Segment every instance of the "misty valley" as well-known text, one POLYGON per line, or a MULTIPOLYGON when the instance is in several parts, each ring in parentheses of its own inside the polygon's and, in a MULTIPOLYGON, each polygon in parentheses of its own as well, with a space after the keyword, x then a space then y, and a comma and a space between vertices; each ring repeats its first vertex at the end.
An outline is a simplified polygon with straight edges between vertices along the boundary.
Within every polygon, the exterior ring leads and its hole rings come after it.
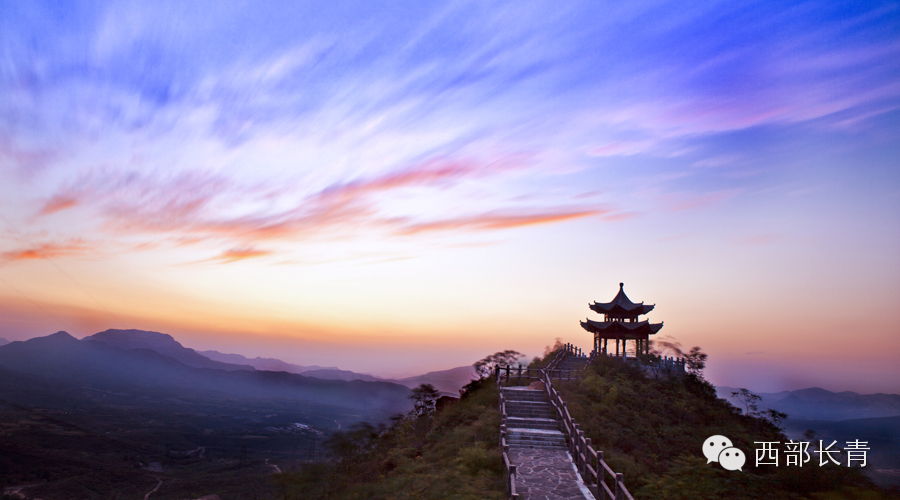
MULTIPOLYGON (((141 498, 163 480, 166 487, 154 492, 153 498, 198 498, 211 494, 242 498, 269 497, 273 486, 268 476, 324 457, 323 441, 334 431, 348 429, 361 422, 382 422, 410 410, 409 388, 398 383, 369 380, 331 380, 214 361, 184 347, 166 334, 133 330, 105 332, 79 341, 64 332, 0 346, 0 469, 4 488, 15 496, 17 486, 29 486, 27 495, 39 498, 141 498)), ((407 383, 429 380, 444 387, 457 383, 465 369, 415 378, 407 383)), ((346 377, 353 372, 338 371, 336 377, 346 377)), ((330 371, 314 367, 321 377, 330 371)))

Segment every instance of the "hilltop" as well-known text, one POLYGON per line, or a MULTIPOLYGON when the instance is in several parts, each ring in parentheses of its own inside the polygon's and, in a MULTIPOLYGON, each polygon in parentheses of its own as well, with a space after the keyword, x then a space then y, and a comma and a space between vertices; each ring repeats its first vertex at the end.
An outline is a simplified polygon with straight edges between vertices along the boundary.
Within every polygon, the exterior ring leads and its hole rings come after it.
POLYGON ((639 369, 616 358, 599 357, 588 369, 583 380, 562 383, 562 393, 570 412, 597 449, 604 450, 606 459, 614 470, 623 472, 630 490, 636 499, 728 498, 753 500, 761 498, 782 499, 818 498, 851 499, 864 497, 874 499, 884 498, 858 469, 832 465, 828 467, 786 467, 782 456, 781 467, 755 464, 755 442, 766 441, 784 443, 788 440, 775 421, 742 414, 741 410, 716 395, 715 388, 696 373, 680 377, 650 378, 639 369), (705 440, 711 435, 724 435, 746 454, 747 462, 742 472, 727 471, 714 462, 709 464, 701 452, 705 440))

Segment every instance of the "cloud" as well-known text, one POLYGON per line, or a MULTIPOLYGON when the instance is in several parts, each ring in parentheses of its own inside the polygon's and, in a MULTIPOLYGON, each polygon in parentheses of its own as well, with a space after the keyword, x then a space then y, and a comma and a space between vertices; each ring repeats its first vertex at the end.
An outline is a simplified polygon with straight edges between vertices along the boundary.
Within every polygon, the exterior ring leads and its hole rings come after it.
POLYGON ((40 216, 49 215, 74 207, 78 204, 78 200, 74 197, 62 195, 56 195, 49 199, 44 205, 39 212, 40 216))
POLYGON ((276 240, 299 240, 315 236, 344 237, 363 231, 383 231, 387 234, 414 234, 439 231, 484 231, 551 223, 610 212, 590 207, 543 210, 533 207, 520 207, 518 212, 500 208, 467 218, 439 218, 445 210, 438 207, 425 213, 399 215, 386 209, 384 202, 396 198, 396 193, 411 188, 410 196, 430 198, 429 193, 446 190, 459 184, 522 169, 529 164, 527 156, 513 155, 492 161, 443 157, 433 158, 379 175, 332 183, 310 193, 300 194, 304 186, 298 181, 276 185, 270 182, 247 183, 215 172, 197 170, 171 174, 145 174, 134 171, 120 172, 100 170, 81 177, 49 198, 40 210, 40 215, 47 215, 78 205, 92 208, 102 215, 109 231, 128 234, 165 234, 189 245, 217 239, 236 246, 215 259, 224 262, 263 256, 266 252, 255 250, 255 242, 276 240))
MULTIPOLYGON (((0 167, 8 165, 12 167, 21 175, 28 177, 44 169, 53 162, 59 158, 60 152, 57 148, 49 147, 33 147, 29 148, 15 145, 9 137, 0 137, 0 167)), ((0 105, 4 104, 0 99, 0 105)), ((0 127, 0 133, 2 133, 2 127, 0 127)))
POLYGON ((533 225, 554 223, 604 214, 609 211, 596 209, 598 210, 563 210, 524 214, 495 212, 471 216, 407 225, 402 228, 397 232, 408 235, 419 234, 425 232, 459 230, 477 231, 509 229, 533 225))
POLYGON ((272 254, 274 252, 252 248, 242 248, 238 249, 232 249, 224 251, 218 256, 211 260, 226 263, 231 263, 243 260, 267 256, 272 254))
POLYGON ((0 252, 0 261, 7 262, 40 259, 47 259, 77 255, 83 255, 89 253, 91 249, 88 245, 79 240, 75 240, 68 243, 46 243, 8 251, 0 252))

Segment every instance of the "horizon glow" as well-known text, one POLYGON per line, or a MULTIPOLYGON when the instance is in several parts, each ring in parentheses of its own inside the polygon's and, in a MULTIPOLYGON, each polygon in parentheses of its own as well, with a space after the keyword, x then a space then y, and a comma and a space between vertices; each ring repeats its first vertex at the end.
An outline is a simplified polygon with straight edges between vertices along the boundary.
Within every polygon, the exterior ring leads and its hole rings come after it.
POLYGON ((613 298, 621 281, 631 300, 657 304, 649 319, 666 323, 659 335, 674 338, 687 348, 698 344, 710 357, 706 374, 712 383, 766 392, 820 386, 826 389, 900 393, 900 168, 900 6, 895 2, 609 3, 455 2, 437 7, 416 2, 286 2, 252 6, 236 2, 100 2, 71 5, 35 2, 0 5, 0 337, 20 340, 64 330, 80 338, 110 328, 155 330, 171 334, 186 346, 387 375, 408 375, 466 365, 503 348, 538 356, 557 337, 588 349, 592 337, 577 322, 593 315, 586 304, 613 298))

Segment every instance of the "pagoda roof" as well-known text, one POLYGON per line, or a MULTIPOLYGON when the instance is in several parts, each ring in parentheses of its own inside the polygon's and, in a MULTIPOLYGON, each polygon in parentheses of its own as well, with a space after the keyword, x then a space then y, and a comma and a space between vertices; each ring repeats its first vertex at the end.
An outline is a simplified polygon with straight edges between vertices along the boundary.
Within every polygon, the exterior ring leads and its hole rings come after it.
POLYGON ((620 289, 612 301, 605 303, 599 303, 595 301, 593 304, 589 304, 589 308, 598 313, 616 317, 634 317, 639 315, 646 314, 654 308, 656 304, 646 305, 643 302, 637 303, 632 302, 627 296, 624 291, 624 283, 620 283, 620 289))
POLYGON ((581 322, 581 326, 586 330, 593 333, 597 333, 611 338, 616 337, 633 335, 638 336, 651 335, 656 333, 663 327, 663 323, 653 324, 646 320, 637 322, 611 321, 595 321, 588 319, 581 322))

